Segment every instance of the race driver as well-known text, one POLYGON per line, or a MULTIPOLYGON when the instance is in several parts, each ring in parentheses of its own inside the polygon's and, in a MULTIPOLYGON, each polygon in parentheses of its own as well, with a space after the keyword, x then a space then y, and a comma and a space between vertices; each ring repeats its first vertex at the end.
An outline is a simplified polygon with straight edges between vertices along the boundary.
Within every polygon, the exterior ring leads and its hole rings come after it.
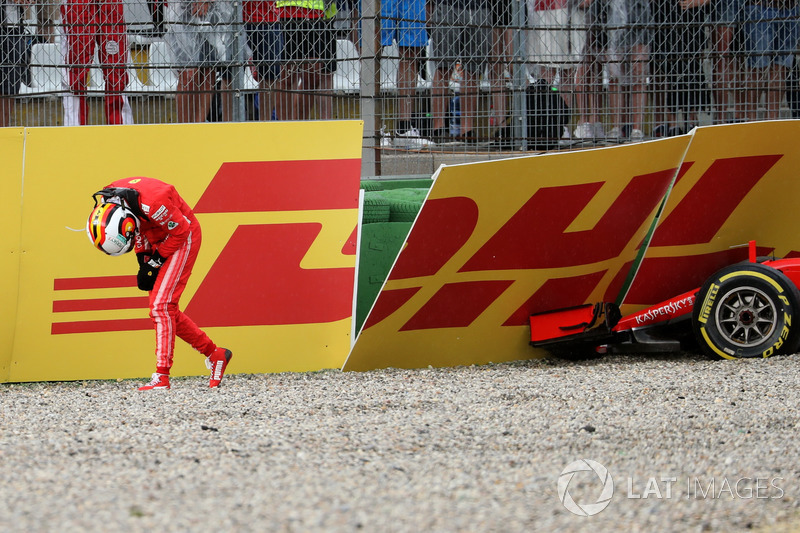
POLYGON ((120 255, 134 249, 140 266, 137 276, 137 288, 149 292, 149 307, 156 334, 156 371, 149 382, 138 390, 170 389, 170 376, 176 335, 207 357, 206 363, 211 371, 209 387, 214 388, 219 386, 232 355, 230 350, 217 346, 192 320, 179 309, 179 300, 191 274, 201 243, 201 228, 194 214, 172 185, 156 179, 145 177, 133 177, 118 180, 93 195, 97 204, 89 218, 86 230, 96 247, 110 255, 120 255))

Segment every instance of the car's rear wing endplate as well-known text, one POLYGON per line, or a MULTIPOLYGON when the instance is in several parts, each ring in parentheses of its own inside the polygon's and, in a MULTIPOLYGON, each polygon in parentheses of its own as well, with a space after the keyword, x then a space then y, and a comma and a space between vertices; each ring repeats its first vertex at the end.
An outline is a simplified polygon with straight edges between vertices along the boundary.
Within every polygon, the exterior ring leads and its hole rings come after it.
POLYGON ((621 315, 617 306, 612 303, 588 304, 534 314, 529 317, 531 338, 530 345, 537 347, 546 347, 558 344, 582 343, 589 341, 600 341, 604 339, 613 337, 612 329, 620 319, 621 315))

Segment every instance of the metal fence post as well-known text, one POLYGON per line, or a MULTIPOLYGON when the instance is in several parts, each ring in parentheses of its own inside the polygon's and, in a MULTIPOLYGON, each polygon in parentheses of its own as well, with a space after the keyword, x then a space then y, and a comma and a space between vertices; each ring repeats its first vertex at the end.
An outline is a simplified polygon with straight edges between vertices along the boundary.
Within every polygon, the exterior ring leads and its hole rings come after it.
POLYGON ((513 29, 512 48, 512 63, 513 67, 512 88, 512 119, 514 147, 527 150, 527 138, 528 120, 526 92, 527 82, 527 70, 526 66, 527 46, 525 23, 525 0, 512 0, 512 25, 513 29))
POLYGON ((379 31, 378 15, 380 11, 380 0, 362 0, 361 28, 360 67, 361 74, 360 85, 360 102, 361 116, 364 123, 364 134, 362 156, 362 176, 376 176, 380 174, 380 156, 378 135, 380 130, 377 109, 377 98, 380 84, 379 49, 379 31))
POLYGON ((244 90, 244 70, 246 61, 245 56, 243 15, 243 2, 240 0, 234 0, 234 21, 233 25, 234 35, 232 46, 232 64, 234 71, 233 87, 232 118, 233 122, 244 122, 246 118, 244 90))

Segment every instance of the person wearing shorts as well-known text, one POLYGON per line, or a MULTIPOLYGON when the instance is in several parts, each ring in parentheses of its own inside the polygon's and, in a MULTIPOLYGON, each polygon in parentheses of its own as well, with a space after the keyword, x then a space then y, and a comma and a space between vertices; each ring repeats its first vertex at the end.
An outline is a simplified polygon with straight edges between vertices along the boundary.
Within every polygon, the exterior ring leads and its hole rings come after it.
POLYGON ((603 57, 607 46, 607 36, 605 30, 608 13, 608 4, 606 0, 583 0, 575 7, 582 12, 586 30, 581 40, 582 48, 578 51, 579 61, 576 71, 576 96, 577 124, 573 134, 575 138, 592 141, 600 140, 605 137, 605 128, 601 119, 602 100, 603 57))
POLYGON ((460 140, 472 145, 480 140, 474 128, 478 106, 479 78, 483 71, 491 54, 491 17, 490 2, 486 0, 429 0, 431 11, 430 24, 433 55, 436 65, 431 96, 431 108, 433 116, 434 140, 447 140, 450 134, 444 127, 444 113, 447 97, 447 84, 457 65, 461 66, 462 76, 460 83, 461 123, 460 140))
MULTIPOLYGON (((569 0, 527 0, 530 31, 528 33, 528 61, 535 66, 536 77, 553 86, 558 82, 559 93, 569 108, 575 107, 572 97, 576 68, 579 63, 584 45, 585 33, 578 30, 585 27, 585 14, 583 10, 572 8, 569 0)), ((562 137, 571 138, 568 126, 562 137)))
POLYGON ((679 2, 672 0, 651 0, 654 27, 652 45, 650 56, 651 90, 653 105, 653 137, 662 137, 686 133, 699 123, 698 113, 710 104, 710 92, 707 86, 703 65, 707 42, 705 23, 708 7, 699 3, 679 2), (679 110, 683 110, 683 123, 678 123, 679 110))
MULTIPOLYGON (((397 121, 395 125, 394 145, 398 147, 412 148, 423 147, 431 143, 427 140, 422 138, 417 124, 412 120, 418 68, 422 53, 428 42, 426 26, 426 9, 425 0, 381 0, 380 24, 381 46, 386 47, 396 44, 399 50, 399 59, 397 77, 397 121)), ((359 14, 361 11, 361 2, 359 2, 359 14)))
POLYGON ((748 119, 755 121, 757 105, 761 91, 766 91, 766 119, 773 120, 780 118, 780 106, 786 91, 786 81, 789 70, 793 67, 800 29, 798 18, 800 11, 795 0, 761 0, 747 4, 744 9, 745 21, 742 26, 747 73, 750 82, 747 86, 747 107, 748 119))
POLYGON ((249 47, 252 53, 256 79, 259 85, 259 120, 266 121, 272 119, 273 111, 278 119, 285 115, 285 110, 278 104, 284 100, 276 97, 275 93, 280 87, 283 58, 284 41, 274 0, 245 0, 243 4, 243 17, 249 47))
POLYGON ((18 5, 7 0, 3 0, 0 4, 0 127, 10 126, 13 112, 15 98, 20 92, 27 67, 25 38, 22 25, 21 9, 18 5))
POLYGON ((336 5, 328 0, 277 0, 276 5, 282 24, 285 45, 284 50, 285 63, 283 76, 286 81, 287 93, 292 96, 286 119, 303 120, 311 118, 311 111, 315 106, 318 119, 328 120, 333 118, 333 75, 336 70, 336 41, 331 19, 336 14, 336 5))
MULTIPOLYGON (((712 75, 712 87, 714 103, 714 123, 720 124, 735 121, 744 120, 744 78, 741 57, 737 57, 737 36, 742 21, 745 0, 706 0, 711 3, 708 18, 711 27, 712 49, 711 57, 712 75), (728 117, 729 96, 733 92, 734 102, 732 119, 728 117)), ((704 0, 695 0, 699 5, 704 0)))
POLYGON ((489 122, 491 133, 501 148, 508 147, 512 138, 509 118, 507 114, 508 95, 507 82, 511 75, 513 67, 510 60, 512 53, 512 37, 513 33, 511 29, 513 16, 511 0, 498 0, 492 3, 492 52, 489 71, 492 95, 489 122))
POLYGON ((643 140, 644 115, 648 97, 646 90, 649 53, 652 36, 652 17, 649 0, 609 0, 607 29, 608 41, 608 68, 610 80, 610 99, 612 111, 614 115, 614 127, 607 135, 611 138, 629 138, 634 141, 643 140))
POLYGON ((171 49, 174 63, 179 70, 176 106, 178 123, 206 122, 211 107, 218 68, 222 79, 222 121, 230 121, 232 116, 232 102, 229 87, 233 77, 230 67, 234 34, 234 6, 232 0, 178 0, 168 3, 167 19, 171 22, 164 39, 171 49))

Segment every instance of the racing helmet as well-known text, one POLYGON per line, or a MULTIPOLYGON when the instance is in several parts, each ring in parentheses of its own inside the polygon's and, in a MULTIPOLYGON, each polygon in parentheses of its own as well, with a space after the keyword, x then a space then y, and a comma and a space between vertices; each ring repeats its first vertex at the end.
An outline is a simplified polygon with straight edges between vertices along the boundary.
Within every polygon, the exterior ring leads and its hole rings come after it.
POLYGON ((124 254, 132 250, 135 242, 135 234, 138 227, 138 219, 127 207, 114 203, 101 203, 92 210, 87 222, 87 233, 94 246, 108 255, 117 256, 124 254))

